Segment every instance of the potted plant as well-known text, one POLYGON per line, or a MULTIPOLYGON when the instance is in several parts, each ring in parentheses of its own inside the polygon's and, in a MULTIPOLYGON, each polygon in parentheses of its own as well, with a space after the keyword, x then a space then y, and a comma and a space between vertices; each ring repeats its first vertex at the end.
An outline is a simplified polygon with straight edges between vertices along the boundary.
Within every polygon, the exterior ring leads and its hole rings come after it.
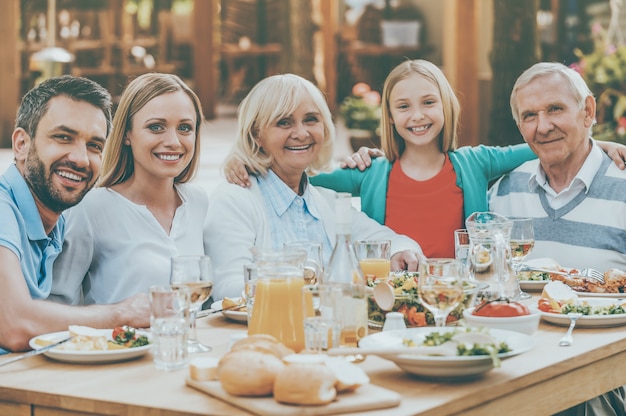
POLYGON ((579 72, 597 98, 597 123, 593 128, 593 134, 595 139, 617 141, 626 144, 626 44, 612 44, 607 37, 606 33, 600 24, 596 23, 592 27, 592 35, 594 43, 594 49, 589 53, 585 54, 579 49, 573 50, 579 61, 569 66, 579 72))
POLYGON ((341 104, 339 110, 350 135, 350 142, 354 150, 358 150, 361 146, 370 146, 380 147, 380 141, 378 132, 380 123, 381 112, 380 103, 381 98, 379 93, 371 89, 369 85, 362 82, 355 84, 352 90, 352 94, 346 97, 341 104))

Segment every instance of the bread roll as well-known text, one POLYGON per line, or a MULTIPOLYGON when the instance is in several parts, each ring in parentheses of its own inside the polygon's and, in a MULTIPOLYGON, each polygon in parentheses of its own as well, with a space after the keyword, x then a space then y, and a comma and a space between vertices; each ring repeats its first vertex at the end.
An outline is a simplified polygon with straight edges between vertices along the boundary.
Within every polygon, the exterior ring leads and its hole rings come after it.
POLYGON ((232 395, 239 396, 267 396, 272 394, 274 382, 277 374, 286 366, 281 359, 270 353, 265 353, 251 349, 243 349, 227 353, 219 362, 217 372, 220 382, 225 391, 232 395))
POLYGON ((347 361, 342 357, 327 357, 325 363, 328 368, 333 372, 337 380, 336 387, 338 393, 357 390, 355 389, 370 382, 369 378, 363 369, 355 364, 347 361))
POLYGON ((336 396, 336 391, 335 387, 336 379, 334 374, 326 365, 318 364, 288 364, 283 370, 278 373, 274 385, 274 396, 275 400, 282 403, 302 405, 322 405, 332 402, 336 396))
POLYGON ((199 381, 208 381, 217 379, 217 369, 219 361, 216 357, 197 357, 190 361, 189 366, 190 373, 190 377, 194 380, 199 381))
POLYGON ((276 356, 278 358, 282 358, 287 355, 295 353, 294 351, 278 341, 274 338, 268 335, 258 334, 240 340, 234 343, 231 348, 231 351, 248 350, 253 350, 258 351, 276 356))

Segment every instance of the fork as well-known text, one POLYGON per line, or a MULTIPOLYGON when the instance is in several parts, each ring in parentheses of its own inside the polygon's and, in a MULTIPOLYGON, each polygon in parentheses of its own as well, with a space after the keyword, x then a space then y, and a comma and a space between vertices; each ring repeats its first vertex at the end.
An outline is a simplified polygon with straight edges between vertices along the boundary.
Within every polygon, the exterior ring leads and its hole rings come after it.
POLYGON ((524 265, 520 271, 537 271, 557 274, 569 277, 580 277, 589 278, 597 281, 602 284, 604 284, 604 274, 596 269, 587 268, 580 270, 575 269, 571 271, 567 272, 556 270, 547 269, 528 266, 524 265))
POLYGON ((571 312, 567 314, 570 319, 570 324, 568 329, 566 333, 559 341, 558 345, 563 347, 572 345, 573 341, 572 333, 574 329, 576 322, 579 318, 584 316, 580 313, 571 312))

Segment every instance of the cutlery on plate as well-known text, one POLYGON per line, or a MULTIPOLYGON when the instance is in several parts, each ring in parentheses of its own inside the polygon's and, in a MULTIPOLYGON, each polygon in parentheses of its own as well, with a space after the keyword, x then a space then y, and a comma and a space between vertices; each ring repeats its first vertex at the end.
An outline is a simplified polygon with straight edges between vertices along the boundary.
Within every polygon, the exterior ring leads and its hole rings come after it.
POLYGON ((570 346, 573 344, 573 340, 572 333, 575 326, 576 322, 579 318, 583 316, 581 313, 575 313, 571 312, 567 314, 570 319, 570 324, 568 329, 566 333, 559 341, 559 346, 570 346))
POLYGON ((196 318, 200 318, 208 316, 213 314, 216 313, 224 311, 235 311, 240 309, 246 306, 246 304, 245 303, 227 308, 214 309, 210 309, 204 310, 198 312, 196 318))
POLYGON ((32 350, 26 353, 10 358, 0 362, 0 367, 23 359, 33 356, 38 355, 54 348, 70 340, 74 337, 70 337, 51 344, 41 348, 32 350))
POLYGON ((566 271, 555 270, 547 268, 536 267, 527 265, 522 265, 521 271, 534 271, 550 273, 556 274, 568 277, 578 277, 589 278, 597 281, 602 284, 604 283, 604 277, 603 273, 597 270, 593 269, 587 268, 580 270, 574 269, 568 272, 566 271))

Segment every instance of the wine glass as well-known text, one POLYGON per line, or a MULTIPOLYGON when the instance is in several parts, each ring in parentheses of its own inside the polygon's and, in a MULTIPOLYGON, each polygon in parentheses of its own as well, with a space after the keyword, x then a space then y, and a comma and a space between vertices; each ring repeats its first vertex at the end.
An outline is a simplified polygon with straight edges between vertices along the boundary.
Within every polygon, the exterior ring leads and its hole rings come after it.
POLYGON ((436 327, 444 327, 448 314, 458 306, 463 300, 464 296, 462 264, 457 259, 441 258, 433 258, 431 259, 422 259, 420 263, 420 272, 418 280, 418 295, 421 302, 434 316, 436 327))
POLYGON ((304 279, 306 285, 314 285, 319 281, 319 277, 322 276, 323 270, 322 243, 301 240, 303 241, 295 241, 284 243, 284 248, 296 248, 305 250, 307 254, 307 257, 304 264, 304 279))
MULTIPOLYGON (((533 249, 535 242, 533 222, 532 218, 511 217, 513 218, 509 218, 513 223, 511 231, 510 243, 511 251, 511 264, 514 274, 516 283, 519 288, 518 277, 519 271, 523 262, 527 256, 533 249)), ((531 295, 520 290, 520 299, 527 299, 531 298, 531 295)))
POLYGON ((196 314, 201 308, 204 302, 208 300, 212 292, 213 286, 213 277, 210 257, 202 255, 186 255, 171 257, 171 263, 170 284, 174 290, 183 287, 188 287, 190 295, 190 335, 188 338, 188 353, 206 352, 211 351, 212 348, 202 344, 197 340, 196 325, 196 314))

